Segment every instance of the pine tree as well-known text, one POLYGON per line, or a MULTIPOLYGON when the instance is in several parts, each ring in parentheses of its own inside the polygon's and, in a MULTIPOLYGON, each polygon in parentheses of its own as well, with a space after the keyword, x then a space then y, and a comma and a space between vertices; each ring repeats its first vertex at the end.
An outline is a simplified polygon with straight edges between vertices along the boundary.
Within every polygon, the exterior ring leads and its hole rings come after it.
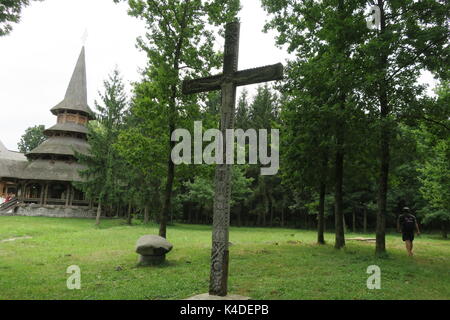
POLYGON ((126 175, 123 161, 118 152, 114 146, 118 139, 119 132, 124 123, 124 119, 127 106, 127 101, 122 80, 118 71, 116 69, 104 83, 104 93, 99 93, 101 98, 101 103, 95 102, 98 113, 96 120, 88 124, 88 141, 90 145, 90 154, 76 154, 80 163, 88 167, 81 171, 80 175, 85 181, 77 183, 77 187, 84 191, 88 199, 98 201, 96 224, 100 224, 101 208, 107 204, 111 207, 120 205, 122 200, 124 175, 126 175))

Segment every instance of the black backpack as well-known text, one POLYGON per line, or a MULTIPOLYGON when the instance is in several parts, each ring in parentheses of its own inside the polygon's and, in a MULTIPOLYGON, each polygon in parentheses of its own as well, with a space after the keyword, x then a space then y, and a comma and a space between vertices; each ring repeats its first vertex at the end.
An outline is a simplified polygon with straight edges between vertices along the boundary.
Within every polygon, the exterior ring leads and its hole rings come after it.
POLYGON ((415 227, 415 217, 411 215, 404 215, 402 221, 403 219, 402 228, 403 232, 413 232, 415 227))

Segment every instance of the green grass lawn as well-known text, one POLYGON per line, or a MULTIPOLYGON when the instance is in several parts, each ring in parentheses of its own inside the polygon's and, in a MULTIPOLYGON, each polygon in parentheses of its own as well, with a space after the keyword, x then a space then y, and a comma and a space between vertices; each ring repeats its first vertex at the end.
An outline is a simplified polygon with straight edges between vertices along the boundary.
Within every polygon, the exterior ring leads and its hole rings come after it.
MULTIPOLYGON (((168 228, 168 239, 175 247, 167 256, 167 261, 163 266, 145 268, 136 267, 137 255, 134 251, 136 240, 144 234, 157 234, 157 225, 141 225, 125 226, 121 220, 103 220, 100 228, 94 227, 94 220, 32 217, 0 217, 0 294, 0 299, 181 299, 208 291, 211 227, 179 224, 168 228), (66 269, 73 264, 81 268, 81 290, 68 290, 66 286, 66 269), (1 242, 6 239, 26 236, 33 237, 9 242, 1 242)), ((270 228, 231 228, 229 293, 249 296, 255 299, 450 299, 450 241, 441 239, 437 236, 423 235, 415 241, 415 258, 407 257, 400 237, 396 234, 387 236, 388 257, 377 259, 374 255, 374 244, 348 240, 346 249, 338 251, 333 248, 334 237, 332 233, 326 234, 327 245, 321 246, 315 244, 316 232, 294 229, 270 228), (378 265, 381 269, 381 290, 367 290, 366 281, 369 276, 366 272, 368 265, 378 265)), ((347 237, 362 236, 373 237, 373 235, 351 234, 347 237)))

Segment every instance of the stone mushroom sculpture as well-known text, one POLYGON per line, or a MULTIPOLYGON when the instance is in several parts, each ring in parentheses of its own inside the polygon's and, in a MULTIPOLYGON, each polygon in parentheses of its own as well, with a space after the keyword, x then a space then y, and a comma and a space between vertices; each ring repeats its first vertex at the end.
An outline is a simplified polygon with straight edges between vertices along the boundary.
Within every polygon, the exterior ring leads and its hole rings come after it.
POLYGON ((160 264, 165 261, 165 255, 173 249, 173 245, 164 238, 156 235, 145 235, 138 239, 136 246, 136 251, 139 255, 138 265, 143 266, 147 266, 160 264))

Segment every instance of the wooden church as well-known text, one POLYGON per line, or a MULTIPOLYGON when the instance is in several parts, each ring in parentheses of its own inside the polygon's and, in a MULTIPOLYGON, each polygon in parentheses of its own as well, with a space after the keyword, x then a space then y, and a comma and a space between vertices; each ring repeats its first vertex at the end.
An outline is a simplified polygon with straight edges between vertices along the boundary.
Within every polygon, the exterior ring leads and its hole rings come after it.
POLYGON ((46 140, 31 152, 24 154, 7 150, 0 142, 0 197, 12 196, 12 200, 7 203, 0 204, 0 215, 54 216, 63 217, 86 217, 94 215, 94 211, 90 202, 86 200, 84 194, 73 186, 73 182, 80 181, 79 170, 83 168, 77 161, 75 157, 75 152, 84 153, 90 152, 87 140, 87 123, 95 117, 87 102, 85 51, 83 46, 63 100, 50 110, 57 118, 56 124, 45 130, 46 140))

